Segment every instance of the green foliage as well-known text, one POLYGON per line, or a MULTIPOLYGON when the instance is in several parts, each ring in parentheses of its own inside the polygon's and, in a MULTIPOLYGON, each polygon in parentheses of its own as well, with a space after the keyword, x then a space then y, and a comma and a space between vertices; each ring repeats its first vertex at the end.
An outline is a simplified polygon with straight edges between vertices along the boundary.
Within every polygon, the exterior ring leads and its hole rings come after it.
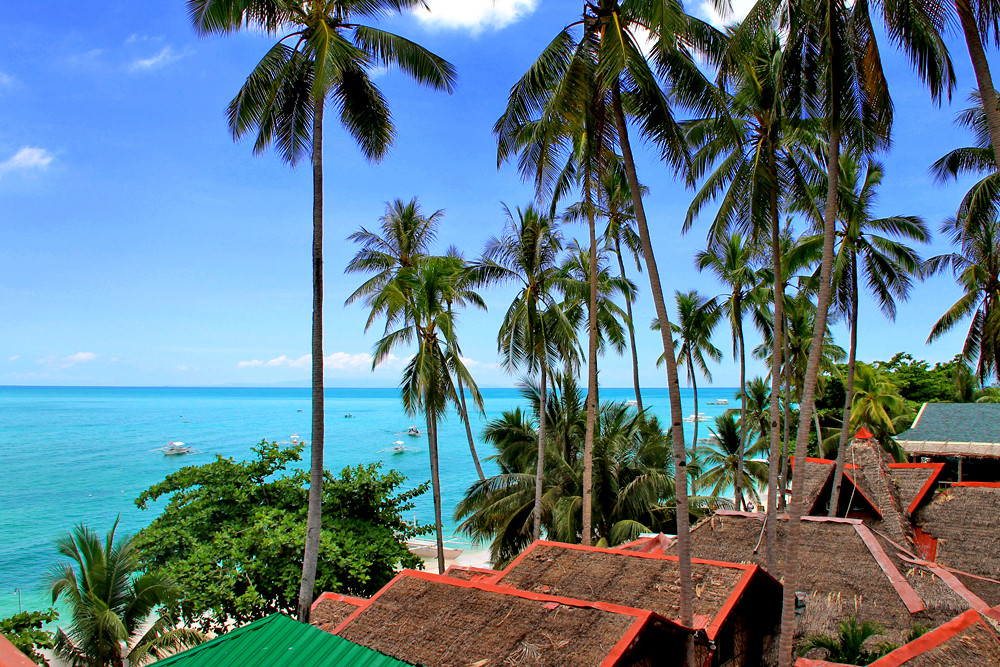
POLYGON ((959 393, 956 382, 959 366, 965 366, 959 356, 946 363, 937 363, 932 367, 924 360, 917 361, 909 353, 896 353, 889 362, 874 362, 874 366, 884 373, 888 374, 891 381, 897 388, 901 397, 908 401, 920 404, 926 402, 963 402, 963 398, 959 393))
POLYGON ((55 646, 54 634, 42 629, 44 624, 53 622, 58 619, 58 613, 54 608, 50 608, 46 611, 27 611, 16 614, 8 618, 0 619, 0 634, 13 644, 20 651, 37 664, 42 665, 49 665, 38 649, 51 649, 55 646))
POLYGON ((798 650, 801 656, 813 650, 822 650, 827 652, 825 659, 832 662, 853 665, 868 665, 899 647, 890 643, 878 643, 866 648, 870 638, 883 634, 884 629, 876 623, 866 621, 859 623, 856 618, 852 617, 838 622, 837 635, 815 635, 808 637, 798 650))
POLYGON ((178 628, 171 609, 181 592, 169 575, 155 571, 143 571, 133 536, 116 536, 117 520, 102 541, 96 532, 81 524, 56 540, 58 552, 70 561, 59 562, 50 569, 49 583, 53 603, 62 598, 69 609, 72 621, 67 629, 59 628, 55 635, 55 653, 62 660, 76 666, 140 665, 198 644, 203 640, 202 634, 189 628, 178 628))
MULTIPOLYGON (((179 606, 183 619, 208 631, 221 632, 229 621, 241 624, 278 612, 295 612, 306 527, 308 471, 288 469, 301 458, 302 445, 284 448, 264 441, 252 449, 257 457, 242 462, 220 457, 208 464, 183 468, 142 493, 135 503, 142 509, 161 497, 169 498, 162 514, 135 537, 143 563, 151 571, 170 575, 183 591, 179 606)), ((325 471, 323 494, 324 511, 317 577, 317 589, 370 596, 392 578, 395 566, 419 567, 421 561, 407 550, 404 541, 426 530, 403 519, 413 507, 412 500, 426 490, 426 484, 406 493, 396 491, 405 479, 396 471, 381 473, 378 463, 345 468, 338 478, 325 471)))

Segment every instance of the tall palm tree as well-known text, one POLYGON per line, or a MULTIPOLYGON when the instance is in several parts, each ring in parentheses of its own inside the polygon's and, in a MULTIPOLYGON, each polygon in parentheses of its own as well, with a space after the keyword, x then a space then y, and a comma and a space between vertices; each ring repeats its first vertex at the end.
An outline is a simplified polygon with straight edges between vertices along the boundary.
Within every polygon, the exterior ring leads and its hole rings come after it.
POLYGON ((453 378, 460 378, 478 403, 482 403, 478 388, 463 362, 456 334, 454 313, 447 301, 454 296, 456 279, 453 258, 430 257, 422 260, 413 267, 399 273, 379 295, 379 301, 390 301, 383 311, 399 313, 397 329, 390 330, 376 343, 373 359, 373 368, 381 363, 398 347, 414 343, 417 349, 402 370, 401 395, 404 407, 409 415, 423 414, 426 420, 434 507, 437 555, 439 574, 444 572, 444 556, 438 446, 438 424, 450 402, 461 410, 453 378))
POLYGON ((733 336, 733 356, 738 359, 740 366, 740 428, 738 464, 739 470, 734 480, 735 486, 734 492, 738 503, 742 502, 741 486, 743 479, 743 456, 746 444, 746 368, 744 328, 744 318, 752 304, 748 301, 758 275, 754 268, 758 253, 756 249, 744 242, 740 234, 736 233, 727 236, 723 243, 696 254, 695 264, 699 271, 709 270, 730 290, 724 303, 733 336))
POLYGON ((971 323, 966 335, 961 358, 970 365, 974 365, 981 384, 1000 378, 1000 222, 995 217, 990 224, 982 224, 969 231, 959 219, 952 219, 943 223, 942 232, 949 234, 957 248, 955 252, 937 256, 926 261, 924 268, 925 274, 929 275, 950 270, 963 293, 959 300, 946 311, 933 326, 927 342, 935 341, 971 315, 971 323))
POLYGON ((694 291, 683 293, 675 292, 678 320, 678 324, 674 324, 674 332, 677 336, 677 364, 685 366, 687 378, 693 389, 694 416, 692 449, 697 453, 698 417, 697 376, 699 372, 711 383, 712 378, 708 363, 708 359, 717 363, 722 360, 722 352, 712 344, 711 339, 723 313, 715 298, 707 298, 694 291))
MULTIPOLYGON (((498 163, 502 163, 517 152, 530 157, 520 163, 531 174, 545 174, 553 166, 567 163, 561 154, 576 144, 580 132, 588 132, 589 156, 606 165, 605 149, 617 141, 625 168, 651 290, 666 358, 673 436, 678 523, 677 527, 681 594, 680 615, 683 623, 693 622, 688 526, 686 454, 683 440, 679 385, 668 315, 650 237, 629 137, 626 113, 638 122, 643 134, 657 144, 665 158, 678 168, 686 166, 687 147, 664 89, 671 88, 678 97, 698 108, 713 99, 710 86, 691 55, 691 48, 717 52, 722 37, 708 25, 683 13, 681 3, 641 3, 600 0, 585 4, 582 15, 554 38, 527 72, 512 89, 506 111, 493 128, 498 138, 498 163), (650 33, 656 38, 645 53, 641 47, 650 33)), ((686 663, 693 661, 693 642, 688 640, 686 663)))
POLYGON ((95 532, 81 523, 56 541, 59 554, 71 560, 54 566, 51 570, 48 584, 54 605, 61 597, 68 607, 73 620, 68 631, 60 629, 56 631, 55 652, 59 658, 79 667, 119 667, 125 660, 130 665, 141 665, 173 652, 186 649, 203 641, 202 635, 195 630, 175 627, 177 623, 168 610, 182 592, 162 574, 140 572, 139 558, 131 537, 116 537, 117 519, 103 541, 95 532))
POLYGON ((396 67, 423 85, 451 92, 456 75, 452 65, 410 40, 360 22, 385 18, 412 8, 425 6, 423 0, 371 0, 361 3, 343 0, 187 0, 188 11, 195 30, 201 34, 227 34, 241 31, 262 32, 277 39, 251 73, 228 109, 229 126, 235 140, 255 132, 254 153, 261 153, 274 144, 283 160, 293 165, 308 156, 312 165, 313 196, 312 219, 313 224, 312 263, 313 295, 312 343, 312 406, 311 467, 306 536, 298 610, 299 619, 306 622, 313 598, 321 525, 323 454, 325 438, 323 382, 323 144, 324 114, 328 99, 337 107, 342 124, 370 161, 378 161, 387 153, 395 133, 386 100, 369 74, 377 66, 396 67))
MULTIPOLYGON (((597 270, 597 336, 598 352, 602 354, 609 345, 616 354, 623 354, 626 347, 627 314, 615 301, 620 298, 627 302, 635 299, 635 286, 628 280, 611 274, 603 258, 599 254, 597 270)), ((560 266, 561 272, 558 286, 564 297, 562 309, 571 323, 583 325, 585 312, 582 305, 588 299, 591 286, 591 255, 574 241, 568 245, 566 253, 560 266)))
POLYGON ((854 396, 850 428, 853 433, 863 426, 869 429, 881 441, 886 435, 895 435, 894 419, 906 410, 906 403, 888 376, 874 367, 859 361, 857 365, 857 390, 854 396))
POLYGON ((738 425, 733 415, 728 413, 715 418, 714 425, 710 430, 712 437, 702 454, 705 469, 699 479, 699 486, 707 491, 708 495, 719 496, 727 489, 734 489, 734 504, 738 509, 747 506, 744 495, 744 488, 755 505, 759 505, 760 501, 758 491, 767 485, 767 462, 756 459, 767 452, 767 440, 763 438, 759 439, 748 449, 744 449, 741 439, 745 429, 738 425))
MULTIPOLYGON (((846 446, 853 428, 851 413, 853 402, 858 331, 859 279, 862 275, 885 316, 894 320, 897 300, 907 300, 912 283, 912 277, 919 272, 921 260, 917 252, 897 238, 926 243, 931 238, 923 220, 916 216, 873 217, 878 188, 884 175, 883 164, 869 160, 863 166, 850 154, 841 155, 841 179, 839 201, 842 228, 838 233, 839 245, 834 267, 835 307, 847 322, 850 333, 845 403, 829 511, 830 516, 836 516, 842 482, 846 446)), ((805 168, 820 186, 824 185, 825 175, 821 166, 815 162, 807 163, 805 168)), ((811 197, 804 210, 815 212, 811 197)))
MULTIPOLYGON (((575 333, 555 297, 561 274, 558 261, 562 246, 562 237, 551 218, 529 206, 512 212, 505 206, 507 218, 505 234, 488 240, 483 256, 474 267, 484 281, 491 283, 514 283, 520 287, 505 315, 498 336, 498 347, 503 365, 509 372, 520 368, 532 375, 538 373, 542 405, 546 403, 548 380, 556 364, 574 356, 575 333)), ((532 537, 539 540, 542 524, 542 496, 545 458, 546 416, 543 410, 539 415, 537 446, 534 518, 532 537)))

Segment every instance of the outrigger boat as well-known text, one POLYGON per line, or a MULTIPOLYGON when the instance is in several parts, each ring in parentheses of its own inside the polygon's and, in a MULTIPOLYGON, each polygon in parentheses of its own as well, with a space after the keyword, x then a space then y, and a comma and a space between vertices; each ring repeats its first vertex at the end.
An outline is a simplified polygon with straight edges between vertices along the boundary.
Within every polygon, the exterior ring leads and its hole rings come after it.
POLYGON ((687 423, 702 422, 706 422, 711 420, 703 413, 699 413, 696 415, 692 414, 682 420, 687 423))
POLYGON ((708 404, 706 405, 729 405, 729 403, 728 399, 718 399, 718 400, 706 403, 708 404))
POLYGON ((153 451, 161 451, 166 456, 185 455, 199 453, 189 446, 186 446, 184 442, 178 441, 170 441, 166 446, 152 450, 153 451))
POLYGON ((415 437, 420 435, 421 433, 417 426, 410 426, 407 431, 407 435, 415 437))
POLYGON ((391 451, 392 454, 400 454, 404 453, 408 451, 417 451, 406 447, 403 441, 399 440, 394 442, 392 446, 378 451, 377 453, 382 453, 386 452, 391 451))

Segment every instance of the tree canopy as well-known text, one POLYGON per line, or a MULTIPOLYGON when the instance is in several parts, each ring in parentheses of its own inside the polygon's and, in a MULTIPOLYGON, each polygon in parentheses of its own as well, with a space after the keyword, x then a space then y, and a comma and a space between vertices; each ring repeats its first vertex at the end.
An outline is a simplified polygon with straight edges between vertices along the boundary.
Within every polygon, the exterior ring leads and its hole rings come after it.
MULTIPOLYGON (((308 471, 291 468, 301 459, 302 445, 286 447, 264 441, 253 447, 255 458, 240 462, 219 456, 211 463, 183 468, 140 494, 135 503, 144 510, 155 500, 168 498, 162 514, 136 536, 142 562, 150 570, 169 574, 183 592, 179 611, 185 622, 220 633, 230 621, 241 624, 278 612, 295 613, 306 525, 308 471)), ((317 590, 370 596, 391 579, 397 566, 420 567, 420 560, 406 548, 405 541, 427 529, 403 519, 413 508, 413 499, 426 491, 426 484, 400 492, 405 477, 395 471, 381 472, 379 463, 344 468, 336 478, 329 470, 324 473, 322 538, 317 576, 317 590)))

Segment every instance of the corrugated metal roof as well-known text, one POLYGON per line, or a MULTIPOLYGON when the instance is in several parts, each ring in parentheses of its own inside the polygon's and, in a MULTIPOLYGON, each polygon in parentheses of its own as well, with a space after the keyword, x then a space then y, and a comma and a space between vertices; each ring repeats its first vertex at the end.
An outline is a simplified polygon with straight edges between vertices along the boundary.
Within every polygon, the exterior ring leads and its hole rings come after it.
POLYGON ((911 429, 899 434, 895 439, 912 455, 923 455, 1000 457, 1000 404, 989 404, 925 403, 911 429))
POLYGON ((154 663, 158 667, 172 665, 180 667, 242 667, 253 664, 283 667, 407 667, 407 663, 315 628, 279 613, 256 621, 184 652, 154 663))

